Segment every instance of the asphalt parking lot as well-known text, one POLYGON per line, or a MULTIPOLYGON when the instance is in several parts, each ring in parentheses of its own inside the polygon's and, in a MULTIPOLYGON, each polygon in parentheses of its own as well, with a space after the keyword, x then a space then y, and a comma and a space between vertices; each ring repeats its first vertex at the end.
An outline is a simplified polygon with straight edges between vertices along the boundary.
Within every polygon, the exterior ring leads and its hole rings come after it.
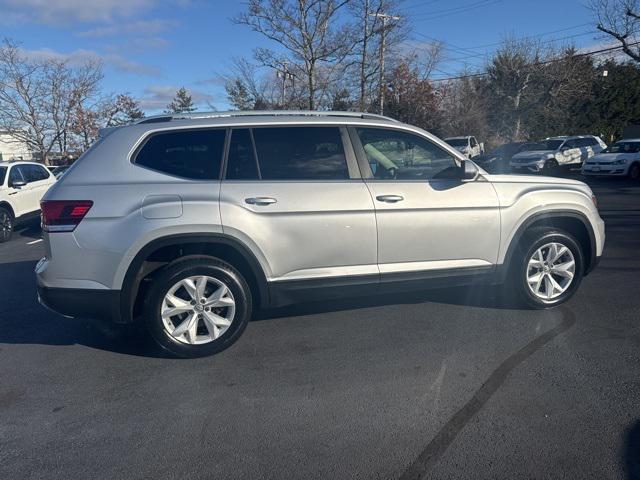
POLYGON ((359 478, 366 479, 553 478, 640 479, 640 184, 611 178, 591 181, 607 225, 607 243, 600 267, 585 279, 577 295, 563 307, 548 311, 523 311, 499 304, 491 291, 461 288, 415 295, 297 306, 268 314, 250 324, 240 342, 215 357, 195 360, 175 360, 157 356, 131 331, 92 322, 62 318, 41 308, 36 301, 33 268, 43 251, 37 226, 22 229, 9 244, 0 245, 0 479, 90 478, 95 479, 359 478))

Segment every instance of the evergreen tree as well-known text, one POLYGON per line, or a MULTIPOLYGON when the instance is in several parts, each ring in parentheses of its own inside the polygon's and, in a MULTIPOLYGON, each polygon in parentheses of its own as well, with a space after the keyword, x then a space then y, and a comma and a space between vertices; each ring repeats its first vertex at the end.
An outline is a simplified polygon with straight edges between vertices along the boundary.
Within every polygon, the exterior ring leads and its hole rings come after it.
POLYGON ((165 113, 188 113, 197 110, 193 103, 192 98, 184 87, 179 88, 176 93, 176 94, 172 101, 167 106, 165 113))

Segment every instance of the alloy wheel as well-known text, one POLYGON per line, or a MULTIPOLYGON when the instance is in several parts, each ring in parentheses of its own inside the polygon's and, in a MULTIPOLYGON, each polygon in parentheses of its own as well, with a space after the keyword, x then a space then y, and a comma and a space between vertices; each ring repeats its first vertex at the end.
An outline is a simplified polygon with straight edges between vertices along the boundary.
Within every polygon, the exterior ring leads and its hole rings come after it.
POLYGON ((526 271, 526 278, 529 289, 534 296, 545 301, 553 300, 565 293, 572 283, 574 278, 576 265, 574 255, 568 247, 558 242, 552 242, 544 245, 537 249, 529 259, 526 271))
POLYGON ((11 235, 12 231, 12 223, 10 215, 5 211, 0 211, 0 240, 6 241, 11 235))
POLYGON ((193 345, 197 345, 209 343, 221 337, 229 328, 234 318, 236 306, 232 292, 221 280, 208 276, 192 276, 183 279, 172 286, 164 297, 161 308, 161 315, 165 331, 178 342, 193 345))

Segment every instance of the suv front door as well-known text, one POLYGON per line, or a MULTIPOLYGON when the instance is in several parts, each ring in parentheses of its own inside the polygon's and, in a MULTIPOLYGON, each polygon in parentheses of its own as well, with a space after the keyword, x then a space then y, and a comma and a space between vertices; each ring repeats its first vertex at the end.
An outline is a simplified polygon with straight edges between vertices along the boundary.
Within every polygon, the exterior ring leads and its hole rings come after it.
POLYGON ((272 282, 320 280, 325 283, 345 277, 357 277, 370 283, 378 283, 376 224, 373 203, 368 190, 360 175, 356 161, 345 128, 336 126, 277 126, 232 129, 229 143, 224 179, 221 186, 220 209, 224 232, 239 239, 259 253, 266 268, 267 279, 272 282))
POLYGON ((500 237, 500 216, 497 195, 491 183, 481 178, 475 181, 460 181, 460 168, 451 154, 428 139, 415 133, 397 129, 367 127, 350 129, 363 175, 374 200, 378 232, 378 262, 382 280, 400 277, 429 277, 449 271, 453 274, 484 273, 491 271, 497 260, 500 237))

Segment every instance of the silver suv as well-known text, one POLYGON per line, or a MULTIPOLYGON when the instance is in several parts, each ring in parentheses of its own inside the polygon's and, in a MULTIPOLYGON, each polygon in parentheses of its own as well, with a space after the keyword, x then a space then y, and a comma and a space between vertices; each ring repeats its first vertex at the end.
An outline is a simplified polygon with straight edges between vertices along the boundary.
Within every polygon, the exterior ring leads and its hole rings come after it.
POLYGON ((132 125, 103 131, 100 138, 47 193, 42 203, 46 256, 36 266, 40 302, 63 315, 78 317, 107 317, 119 323, 143 322, 156 343, 172 354, 184 357, 212 355, 237 341, 254 310, 313 299, 482 282, 508 285, 512 296, 532 308, 558 306, 574 294, 583 276, 593 269, 603 250, 604 230, 591 189, 583 183, 567 179, 488 174, 438 138, 418 128, 375 115, 333 112, 234 112, 151 117, 132 125))

